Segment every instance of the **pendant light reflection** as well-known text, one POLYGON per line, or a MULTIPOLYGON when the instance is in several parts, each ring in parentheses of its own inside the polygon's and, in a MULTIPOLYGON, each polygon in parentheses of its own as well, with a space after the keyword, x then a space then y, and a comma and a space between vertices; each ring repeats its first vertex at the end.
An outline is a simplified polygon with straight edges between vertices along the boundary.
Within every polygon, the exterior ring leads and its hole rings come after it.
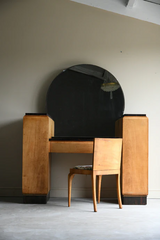
POLYGON ((120 88, 120 84, 118 82, 112 74, 105 70, 103 74, 103 77, 104 81, 102 85, 101 84, 101 89, 106 92, 110 92, 110 99, 113 99, 113 93, 111 92, 118 90, 116 89, 120 88))
POLYGON ((109 82, 103 81, 105 82, 101 85, 101 89, 106 92, 110 92, 110 99, 113 99, 113 96, 112 92, 117 90, 120 86, 119 83, 115 82, 113 82, 107 81, 109 82))
POLYGON ((116 89, 120 88, 120 84, 118 82, 112 74, 106 70, 97 68, 96 66, 91 66, 89 67, 85 65, 80 65, 71 67, 70 68, 71 71, 75 71, 89 76, 98 78, 99 79, 103 80, 103 82, 101 86, 101 89, 106 92, 110 92, 110 99, 113 99, 113 93, 111 92, 118 90, 116 89))

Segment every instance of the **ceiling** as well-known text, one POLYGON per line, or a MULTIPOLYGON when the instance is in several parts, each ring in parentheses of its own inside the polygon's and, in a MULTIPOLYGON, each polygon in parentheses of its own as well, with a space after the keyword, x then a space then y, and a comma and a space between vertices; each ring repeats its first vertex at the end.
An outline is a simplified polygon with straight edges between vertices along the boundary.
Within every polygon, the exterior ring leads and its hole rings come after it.
POLYGON ((71 1, 79 3, 98 8, 112 12, 131 17, 145 21, 160 25, 160 0, 69 0, 71 1))

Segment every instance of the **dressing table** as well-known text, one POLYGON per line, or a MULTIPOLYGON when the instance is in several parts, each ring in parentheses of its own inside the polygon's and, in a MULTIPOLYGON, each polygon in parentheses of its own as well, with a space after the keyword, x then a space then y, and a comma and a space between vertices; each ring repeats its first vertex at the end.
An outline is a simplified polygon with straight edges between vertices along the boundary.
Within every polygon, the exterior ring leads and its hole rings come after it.
POLYGON ((49 197, 50 189, 50 169, 51 153, 84 153, 93 154, 93 139, 96 137, 123 137, 122 172, 122 177, 121 181, 122 187, 122 198, 123 204, 146 204, 148 192, 148 118, 144 115, 123 115, 124 109, 124 97, 122 89, 119 83, 111 73, 104 69, 93 65, 83 64, 70 67, 57 76, 50 85, 47 95, 47 113, 27 113, 23 118, 23 143, 22 178, 22 188, 24 203, 46 203, 49 197))

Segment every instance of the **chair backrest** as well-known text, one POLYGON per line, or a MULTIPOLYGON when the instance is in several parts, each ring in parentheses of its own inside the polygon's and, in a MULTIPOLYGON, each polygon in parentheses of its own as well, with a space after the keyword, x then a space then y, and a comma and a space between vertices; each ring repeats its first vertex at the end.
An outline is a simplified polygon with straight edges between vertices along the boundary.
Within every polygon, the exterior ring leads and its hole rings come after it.
POLYGON ((93 164, 93 170, 109 170, 120 169, 121 161, 122 142, 122 139, 120 138, 95 138, 94 141, 94 145, 93 164))

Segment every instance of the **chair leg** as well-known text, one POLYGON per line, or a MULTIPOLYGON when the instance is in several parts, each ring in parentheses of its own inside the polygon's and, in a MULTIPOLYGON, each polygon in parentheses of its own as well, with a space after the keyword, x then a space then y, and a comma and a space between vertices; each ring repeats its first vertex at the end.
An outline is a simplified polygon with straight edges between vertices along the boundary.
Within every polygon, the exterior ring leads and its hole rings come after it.
POLYGON ((102 177, 102 175, 98 175, 97 178, 98 176, 98 203, 100 203, 101 187, 102 177))
POLYGON ((96 197, 96 175, 93 171, 92 178, 92 192, 93 198, 94 212, 97 212, 97 208, 96 197))
POLYGON ((72 185, 72 181, 74 177, 75 174, 71 173, 69 173, 68 176, 68 207, 70 207, 71 199, 71 193, 72 185))
POLYGON ((122 209, 122 205, 121 196, 120 181, 120 174, 115 175, 117 176, 117 194, 118 200, 119 208, 122 209))

